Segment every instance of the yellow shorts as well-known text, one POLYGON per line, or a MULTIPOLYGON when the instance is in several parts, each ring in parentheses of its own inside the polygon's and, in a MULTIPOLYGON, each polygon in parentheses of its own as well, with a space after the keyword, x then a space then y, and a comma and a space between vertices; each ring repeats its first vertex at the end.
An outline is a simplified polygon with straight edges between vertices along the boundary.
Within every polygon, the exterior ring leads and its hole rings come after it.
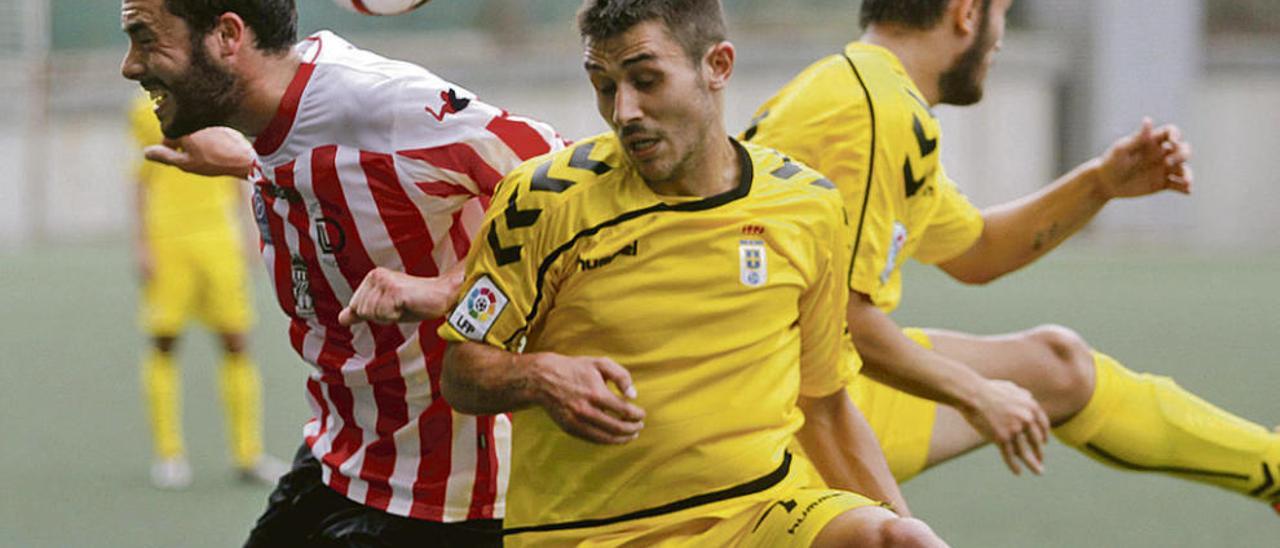
MULTIPOLYGON (((851 397, 872 427, 880 443, 894 477, 901 483, 922 472, 927 461, 929 447, 937 410, 937 403, 884 385, 860 374, 848 388, 851 397)), ((916 328, 906 328, 903 333, 925 348, 933 348, 925 332, 916 328)))
POLYGON ((794 456, 792 472, 778 484, 762 492, 724 500, 657 516, 624 521, 607 525, 552 531, 528 532, 504 536, 504 546, 509 547, 690 547, 723 546, 762 548, 781 547, 808 547, 830 521, 847 511, 862 507, 884 505, 861 495, 833 489, 808 487, 808 476, 795 472, 794 465, 804 457, 794 456))
POLYGON ((151 278, 144 286, 140 315, 141 327, 151 336, 175 336, 181 332, 192 315, 197 316, 206 326, 218 333, 243 333, 251 327, 253 320, 249 299, 250 287, 238 242, 232 238, 177 238, 164 240, 155 240, 150 244, 154 266, 151 278))

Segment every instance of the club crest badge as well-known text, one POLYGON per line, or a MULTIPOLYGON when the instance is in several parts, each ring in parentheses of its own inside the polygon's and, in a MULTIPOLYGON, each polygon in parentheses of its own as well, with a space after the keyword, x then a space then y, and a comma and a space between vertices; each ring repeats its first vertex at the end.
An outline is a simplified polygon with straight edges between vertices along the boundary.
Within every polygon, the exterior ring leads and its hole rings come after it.
POLYGON ((488 276, 482 276, 474 282, 464 295, 450 315, 449 320, 450 325, 468 339, 476 341, 483 340, 509 302, 508 298, 488 276))
POLYGON ((760 240, 741 240, 739 248, 740 262, 740 282, 747 287, 759 287, 767 283, 768 278, 766 244, 760 240))
POLYGON ((894 221, 893 230, 884 268, 880 274, 880 283, 885 284, 897 267, 897 259, 908 238, 908 231, 904 224, 899 221, 894 221))

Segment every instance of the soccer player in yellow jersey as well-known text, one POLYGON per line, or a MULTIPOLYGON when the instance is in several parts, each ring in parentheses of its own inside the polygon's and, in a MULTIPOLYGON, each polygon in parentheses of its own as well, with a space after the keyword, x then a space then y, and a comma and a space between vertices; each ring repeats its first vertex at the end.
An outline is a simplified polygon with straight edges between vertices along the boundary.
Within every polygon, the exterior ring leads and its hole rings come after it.
POLYGON ((909 258, 935 265, 961 282, 983 284, 1035 261, 1082 227, 1111 199, 1143 196, 1166 190, 1190 192, 1189 148, 1174 126, 1152 129, 1150 122, 1042 190, 1012 202, 979 211, 960 193, 939 164, 941 132, 930 108, 938 103, 968 105, 981 99, 983 79, 1001 40, 1009 0, 863 0, 864 37, 805 70, 762 106, 744 138, 782 151, 828 175, 840 189, 852 219, 854 256, 847 320, 866 372, 850 390, 878 435, 896 477, 901 480, 993 440, 1015 474, 1023 464, 1038 473, 1042 467, 1041 447, 1050 429, 1066 443, 1103 462, 1128 469, 1164 471, 1174 476, 1210 483, 1275 503, 1280 494, 1280 437, 1262 427, 1232 415, 1192 395, 1167 378, 1132 372, 1064 327, 1048 326, 990 338, 933 329, 900 329, 889 316, 901 297, 900 265, 909 258))
POLYGON ((530 161, 504 178, 468 262, 464 291, 440 332, 451 344, 445 358, 442 391, 458 411, 474 413, 513 412, 512 464, 504 538, 508 546, 605 546, 626 545, 753 546, 941 545, 924 523, 901 517, 849 488, 906 509, 865 425, 843 390, 856 371, 856 360, 837 315, 848 295, 849 233, 838 193, 818 174, 767 149, 730 140, 722 123, 722 93, 734 68, 734 47, 725 40, 719 0, 587 0, 579 15, 588 73, 596 93, 599 112, 615 131, 585 140, 570 149, 530 161), (806 457, 786 452, 797 434, 809 457, 833 488, 806 486, 806 457))
MULTIPOLYGON (((234 213, 243 194, 236 178, 209 179, 151 162, 141 162, 136 169, 136 191, 138 212, 136 250, 143 291, 141 322, 152 343, 142 365, 142 378, 154 440, 153 484, 163 488, 183 488, 191 482, 191 471, 185 455, 181 422, 180 373, 172 353, 189 316, 196 315, 220 337, 223 355, 218 378, 225 408, 229 445, 235 467, 243 480, 270 483, 282 470, 280 464, 262 454, 260 383, 256 367, 246 353, 246 333, 252 321, 240 231, 234 213)), ((163 137, 149 100, 140 96, 133 104, 130 115, 131 128, 139 148, 162 143, 163 137)))

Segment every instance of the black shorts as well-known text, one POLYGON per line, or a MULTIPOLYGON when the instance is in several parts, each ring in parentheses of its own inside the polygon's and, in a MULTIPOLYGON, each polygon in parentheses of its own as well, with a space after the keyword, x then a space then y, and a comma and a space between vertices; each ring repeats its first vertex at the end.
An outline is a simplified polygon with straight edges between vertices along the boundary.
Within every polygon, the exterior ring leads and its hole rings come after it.
POLYGON ((338 548, 410 547, 417 548, 440 547, 501 547, 501 520, 477 520, 454 523, 443 523, 401 517, 359 504, 334 491, 321 481, 321 464, 312 455, 305 442, 296 455, 291 471, 282 477, 269 498, 266 510, 256 522, 244 546, 248 548, 288 548, 297 547, 338 548))

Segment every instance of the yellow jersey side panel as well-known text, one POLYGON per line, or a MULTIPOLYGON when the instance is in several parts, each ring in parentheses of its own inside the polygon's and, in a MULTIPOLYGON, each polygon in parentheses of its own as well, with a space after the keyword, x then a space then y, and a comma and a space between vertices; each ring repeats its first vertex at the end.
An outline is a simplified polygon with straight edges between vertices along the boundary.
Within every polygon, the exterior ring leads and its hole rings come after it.
POLYGON ((163 141, 160 125, 153 112, 151 101, 140 95, 132 105, 129 116, 132 136, 138 149, 134 168, 137 184, 146 185, 146 201, 142 221, 146 223, 148 236, 153 241, 190 237, 237 238, 239 233, 236 209, 245 205, 237 202, 240 192, 238 179, 223 177, 213 178, 190 174, 179 169, 143 160, 141 151, 143 147, 159 144, 163 141))
POLYGON ((514 350, 608 357, 630 370, 639 395, 636 403, 646 410, 646 427, 635 441, 621 446, 594 445, 565 434, 541 409, 527 409, 513 414, 513 468, 508 499, 507 527, 523 527, 618 516, 738 485, 776 470, 791 438, 804 419, 794 403, 800 394, 823 395, 842 389, 856 372, 856 358, 845 341, 842 318, 847 295, 848 231, 839 195, 818 174, 759 146, 738 147, 745 177, 736 190, 700 201, 656 196, 629 165, 614 135, 603 135, 520 167, 503 182, 481 238, 496 232, 500 243, 480 245, 469 259, 463 300, 440 331, 447 341, 477 340, 514 350), (477 324, 466 299, 489 285, 500 286, 501 313, 477 324), (533 223, 521 226, 535 209, 540 212, 533 223), (522 245, 520 259, 505 250, 522 245))
POLYGON ((889 312, 901 301, 901 264, 928 243, 920 259, 934 262, 953 257, 974 243, 981 230, 981 215, 946 178, 940 165, 941 129, 922 96, 896 58, 884 48, 854 42, 841 54, 822 59, 807 69, 761 107, 754 126, 746 132, 753 142, 775 147, 832 178, 844 198, 853 226, 854 265, 850 281, 850 289, 869 295, 877 306, 889 312))

